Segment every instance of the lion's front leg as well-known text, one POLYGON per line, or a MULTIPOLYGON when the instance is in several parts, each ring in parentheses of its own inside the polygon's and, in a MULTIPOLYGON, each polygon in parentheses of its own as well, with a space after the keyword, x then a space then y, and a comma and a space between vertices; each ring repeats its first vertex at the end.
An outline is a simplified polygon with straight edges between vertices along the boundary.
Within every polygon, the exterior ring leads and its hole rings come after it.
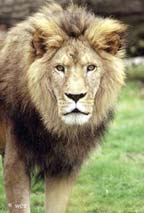
POLYGON ((7 135, 7 139, 5 152, 3 168, 4 174, 4 179, 6 195, 7 202, 9 213, 30 213, 29 197, 30 193, 30 183, 28 175, 26 174, 24 162, 19 158, 17 151, 17 149, 14 138, 10 132, 7 135))
POLYGON ((65 213, 69 198, 70 194, 70 193, 75 182, 76 177, 74 176, 69 176, 71 177, 59 178, 54 178, 46 177, 45 180, 45 184, 46 198, 45 207, 46 213, 65 213))

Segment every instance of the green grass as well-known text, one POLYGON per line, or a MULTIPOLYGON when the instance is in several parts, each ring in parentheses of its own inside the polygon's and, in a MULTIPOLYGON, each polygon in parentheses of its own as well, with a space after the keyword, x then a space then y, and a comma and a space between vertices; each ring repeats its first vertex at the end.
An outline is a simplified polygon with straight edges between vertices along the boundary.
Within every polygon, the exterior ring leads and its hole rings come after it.
MULTIPOLYGON (((101 147, 99 147, 97 151, 93 153, 82 169, 79 177, 73 189, 68 209, 68 213, 144 213, 144 86, 138 82, 129 82, 123 89, 120 98, 117 109, 116 117, 110 128, 108 133, 101 147)), ((33 191, 31 201, 32 213, 44 213, 44 198, 43 187, 42 183, 33 186, 33 191)), ((2 171, 0 174, 0 213, 6 213, 4 194, 4 190, 2 184, 2 171)))

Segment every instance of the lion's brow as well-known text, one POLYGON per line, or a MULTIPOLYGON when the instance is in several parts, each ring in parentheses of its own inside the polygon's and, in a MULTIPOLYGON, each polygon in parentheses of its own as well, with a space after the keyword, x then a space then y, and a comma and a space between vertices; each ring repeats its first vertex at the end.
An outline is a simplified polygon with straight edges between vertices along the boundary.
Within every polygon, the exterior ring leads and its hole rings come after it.
POLYGON ((73 59, 74 63, 77 63, 78 59, 78 54, 76 50, 73 52, 69 53, 69 56, 73 59))

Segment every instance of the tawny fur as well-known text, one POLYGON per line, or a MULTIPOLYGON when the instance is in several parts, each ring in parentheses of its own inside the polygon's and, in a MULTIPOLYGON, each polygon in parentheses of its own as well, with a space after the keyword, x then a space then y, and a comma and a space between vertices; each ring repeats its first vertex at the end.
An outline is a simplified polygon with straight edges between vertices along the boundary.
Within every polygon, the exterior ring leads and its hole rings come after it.
POLYGON ((95 147, 103 134, 121 88, 124 83, 125 74, 122 59, 124 52, 124 35, 126 30, 126 26, 118 21, 110 18, 103 18, 97 17, 83 8, 73 5, 64 9, 60 6, 56 4, 51 4, 43 8, 33 16, 10 30, 0 52, 0 150, 1 152, 5 152, 7 130, 10 124, 12 128, 11 133, 16 136, 17 151, 20 158, 25 162, 26 170, 31 174, 36 167, 40 173, 45 173, 52 177, 63 176, 67 176, 78 171, 82 163, 87 156, 91 149, 95 147), (64 123, 58 113, 61 113, 61 109, 66 103, 62 97, 55 97, 57 93, 61 94, 66 92, 61 84, 61 80, 53 81, 49 70, 52 66, 53 60, 60 50, 62 55, 58 57, 67 60, 67 54, 71 52, 72 60, 79 65, 79 72, 73 74, 73 78, 81 79, 81 84, 75 88, 75 84, 69 76, 69 84, 66 88, 66 79, 65 82, 65 89, 76 93, 87 90, 88 86, 82 74, 80 58, 82 59, 82 49, 88 51, 85 57, 92 55, 92 57, 96 56, 96 59, 99 66, 98 71, 93 77, 89 77, 91 86, 89 86, 89 93, 85 100, 86 108, 91 112, 91 117, 88 122, 83 125, 68 125, 64 123), (93 99, 92 97, 93 90, 97 90, 93 99), (97 87, 96 89, 92 82, 97 82, 97 87))
MULTIPOLYGON (((19 108, 20 111, 30 113, 28 110, 31 110, 31 106, 33 103, 42 117, 44 124, 49 130, 58 134, 59 135, 63 134, 68 136, 68 140, 72 137, 77 137, 78 132, 89 126, 93 133, 93 129, 99 126, 101 122, 107 118, 107 114, 113 107, 117 98, 120 89, 124 82, 124 68, 121 58, 123 54, 123 36, 126 29, 126 26, 116 20, 108 18, 99 18, 89 13, 83 8, 75 6, 71 6, 64 10, 58 4, 52 4, 52 5, 44 7, 40 12, 27 20, 19 24, 9 32, 0 56, 0 78, 1 110, 2 114, 6 114, 2 120, 9 118, 9 114, 13 113, 14 109, 19 108), (52 95, 45 86, 47 84, 39 84, 40 80, 42 77, 42 73, 38 71, 44 67, 40 67, 39 62, 35 62, 34 67, 30 65, 35 61, 35 58, 41 58, 46 50, 47 54, 47 61, 55 54, 56 50, 62 47, 70 39, 86 40, 97 53, 100 57, 105 71, 102 77, 100 86, 95 97, 95 105, 93 115, 89 122, 86 126, 71 128, 62 123, 57 115, 57 107, 51 96, 52 95), (47 110, 49 114, 49 118, 45 117, 45 110, 47 110), (70 134, 72 130, 74 134, 70 134), (44 97, 43 94, 47 94, 44 97)), ((71 42, 70 46, 73 46, 71 42)))

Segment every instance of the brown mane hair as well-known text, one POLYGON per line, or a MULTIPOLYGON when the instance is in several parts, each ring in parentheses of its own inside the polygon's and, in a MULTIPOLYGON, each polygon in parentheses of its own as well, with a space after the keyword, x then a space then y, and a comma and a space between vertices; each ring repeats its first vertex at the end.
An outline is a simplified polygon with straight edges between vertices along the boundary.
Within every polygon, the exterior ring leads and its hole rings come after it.
MULTIPOLYGON (((124 82, 124 68, 121 58, 123 54, 124 46, 124 33, 127 27, 119 22, 110 18, 100 18, 89 12, 85 9, 74 5, 64 9, 60 6, 56 4, 52 4, 43 8, 32 17, 12 28, 8 34, 3 47, 0 53, 0 107, 2 120, 9 120, 12 125, 13 132, 19 142, 17 144, 18 151, 26 163, 27 171, 32 172, 36 166, 41 174, 45 172, 52 176, 61 175, 65 175, 79 168, 81 164, 90 151, 98 142, 112 116, 113 108, 121 87, 124 82), (83 127, 69 128, 59 122, 56 112, 56 107, 51 98, 49 98, 49 121, 47 122, 49 126, 45 123, 38 106, 34 106, 34 102, 40 95, 35 88, 35 93, 31 92, 28 86, 28 71, 32 63, 37 59, 42 57, 47 50, 50 59, 57 49, 62 47, 63 43, 70 39, 78 39, 82 36, 100 56, 103 61, 103 66, 106 71, 102 78, 100 87, 95 98, 95 107, 92 119, 88 124, 83 127)), ((36 76, 31 76, 31 78, 36 78, 36 76)))

